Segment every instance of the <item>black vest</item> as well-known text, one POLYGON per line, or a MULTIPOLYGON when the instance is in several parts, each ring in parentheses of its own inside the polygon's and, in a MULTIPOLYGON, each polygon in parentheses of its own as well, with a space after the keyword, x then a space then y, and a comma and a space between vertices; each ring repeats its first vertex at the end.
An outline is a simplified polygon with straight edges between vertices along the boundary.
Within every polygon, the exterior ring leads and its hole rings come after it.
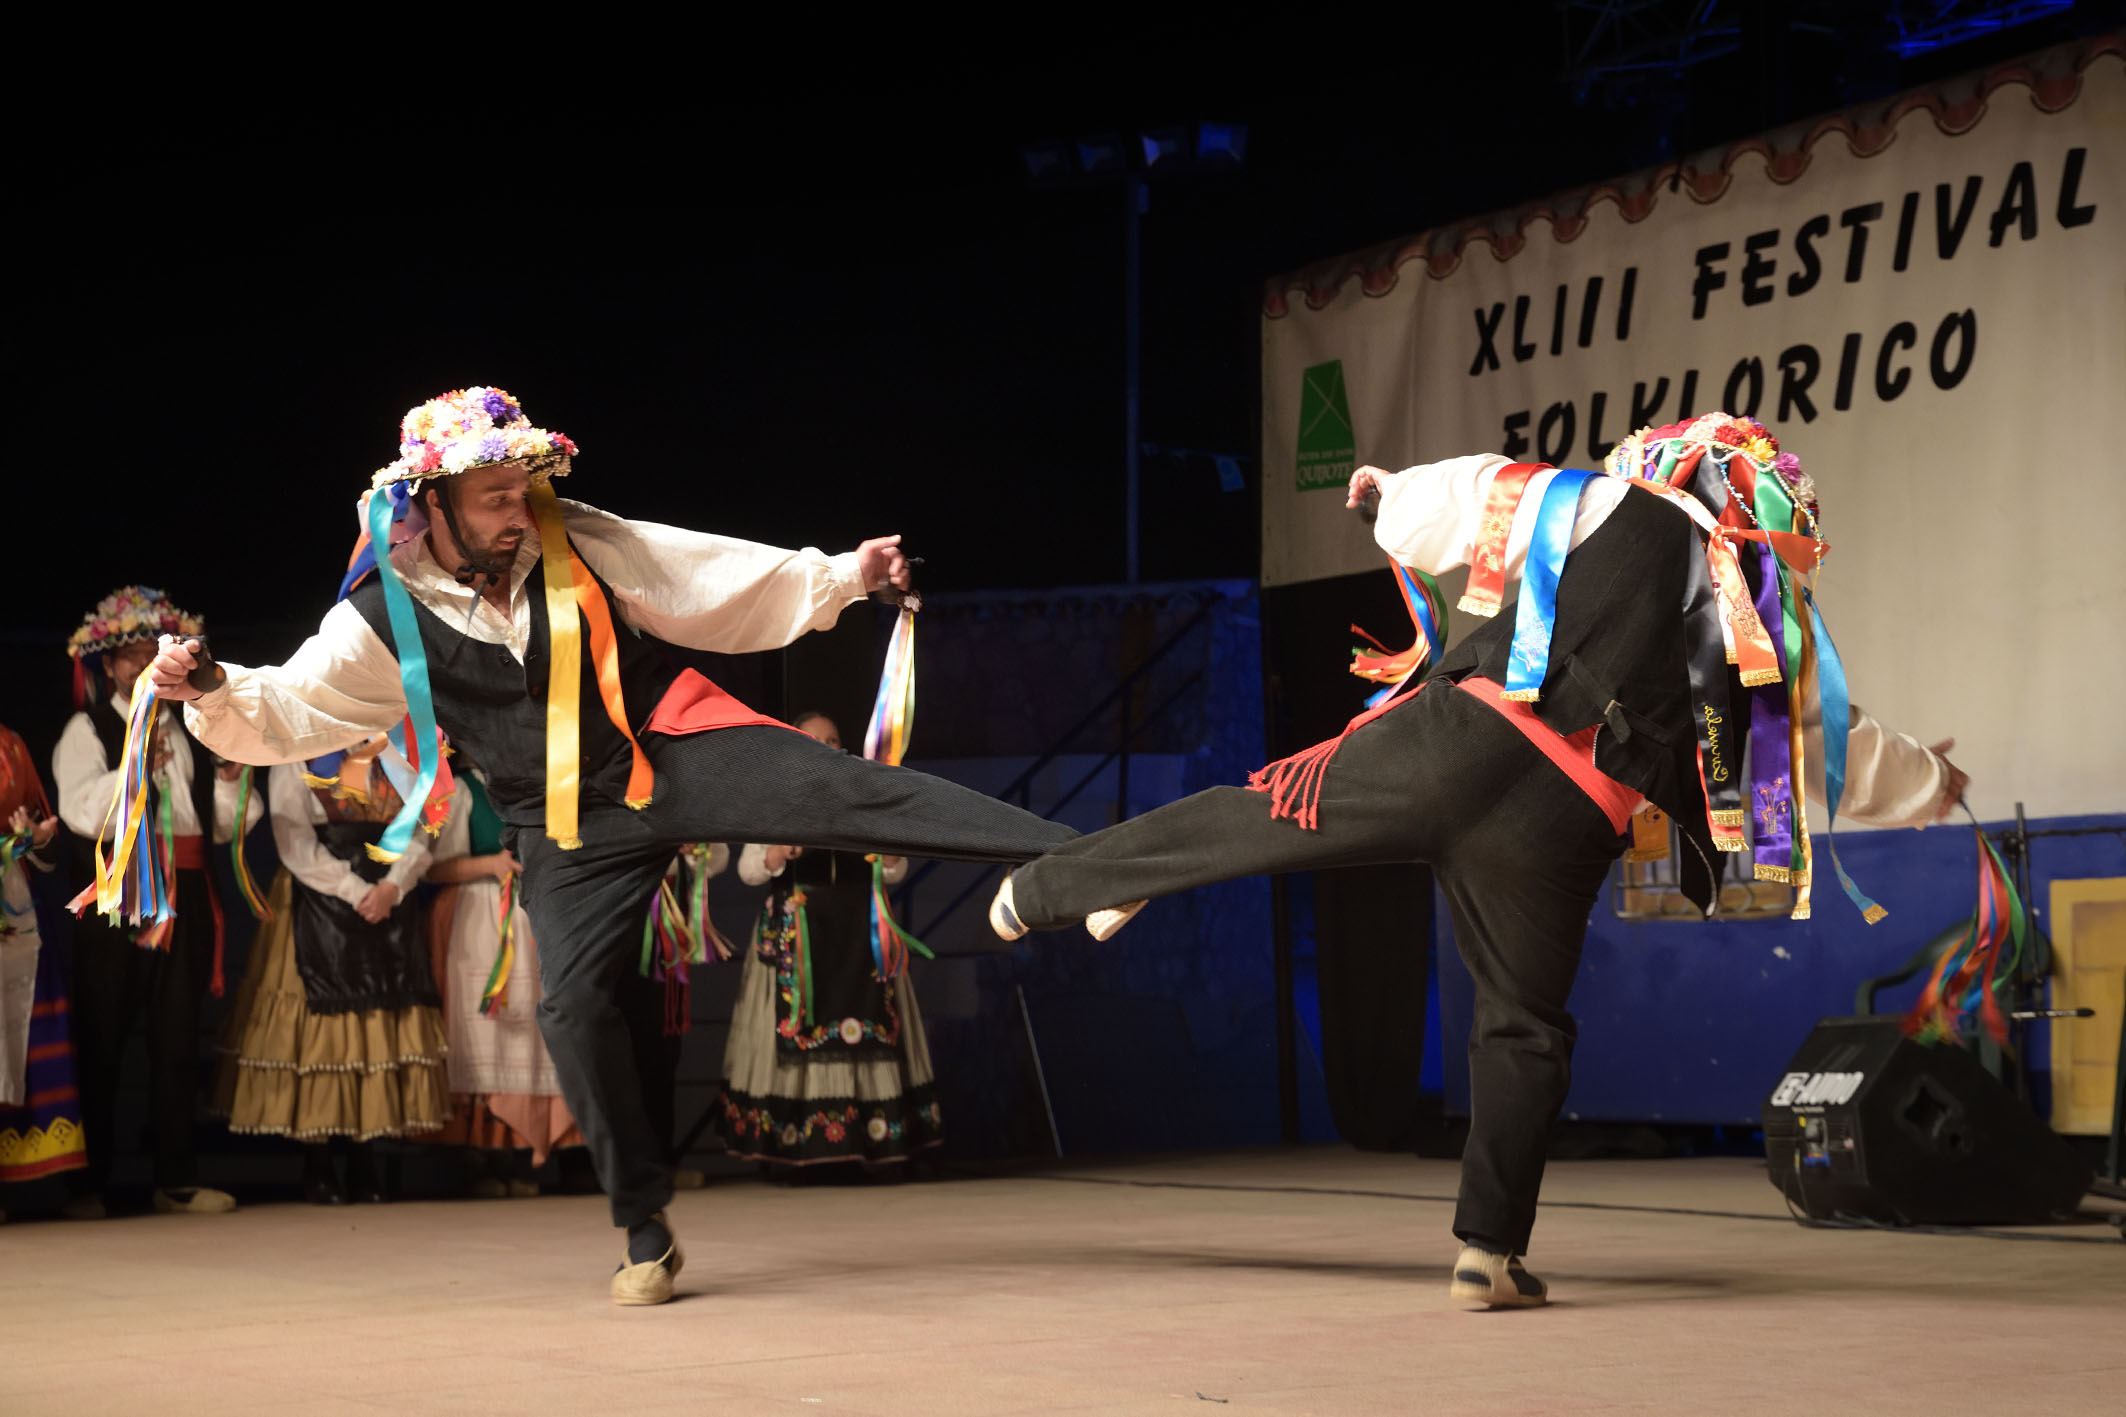
MULTIPOLYGON (((537 829, 544 826, 546 778, 546 711, 550 655, 545 589, 545 558, 524 588, 530 599, 531 631, 522 665, 507 647, 470 638, 415 600, 412 604, 425 651, 437 722, 455 750, 483 769, 497 814, 513 825, 537 829)), ((632 761, 626 738, 611 723, 599 694, 587 623, 583 626, 579 702, 581 777, 584 791, 622 804, 632 761)), ((613 615, 620 681, 629 727, 639 734, 676 675, 660 643, 622 623, 613 615)), ((398 653, 379 580, 372 575, 348 598, 392 653, 398 653)), ((599 590, 613 604, 607 585, 593 574, 599 590)))
MULTIPOLYGON (((1688 843, 1681 854, 1681 885, 1686 895, 1704 910, 1717 892, 1726 857, 1712 843, 1698 761, 1698 738, 1689 669, 1686 601, 1712 594, 1703 543, 1689 518, 1653 494, 1631 487, 1604 524, 1568 555, 1559 580, 1555 624, 1547 670, 1534 711, 1543 723, 1564 736, 1601 724, 1596 746, 1597 767, 1669 814, 1688 843)), ((1456 681, 1473 674, 1505 683, 1515 625, 1512 604, 1446 653, 1432 677, 1456 681)), ((1733 669, 1726 670, 1726 755, 1740 773, 1748 719, 1746 693, 1733 669)))

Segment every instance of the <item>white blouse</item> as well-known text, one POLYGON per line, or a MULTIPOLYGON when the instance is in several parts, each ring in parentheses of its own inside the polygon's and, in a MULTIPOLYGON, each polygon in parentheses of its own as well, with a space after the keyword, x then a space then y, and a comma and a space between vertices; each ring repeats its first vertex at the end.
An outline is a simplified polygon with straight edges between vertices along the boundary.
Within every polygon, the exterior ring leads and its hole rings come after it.
MULTIPOLYGON (((329 819, 315 792, 304 781, 301 766, 282 765, 273 767, 268 776, 274 838, 282 863, 301 884, 321 894, 333 895, 351 905, 359 905, 373 885, 357 873, 352 864, 332 855, 318 839, 315 828, 329 819)), ((431 856, 430 839, 424 829, 416 829, 412 842, 397 862, 393 862, 383 879, 397 887, 402 901, 426 872, 431 856)))

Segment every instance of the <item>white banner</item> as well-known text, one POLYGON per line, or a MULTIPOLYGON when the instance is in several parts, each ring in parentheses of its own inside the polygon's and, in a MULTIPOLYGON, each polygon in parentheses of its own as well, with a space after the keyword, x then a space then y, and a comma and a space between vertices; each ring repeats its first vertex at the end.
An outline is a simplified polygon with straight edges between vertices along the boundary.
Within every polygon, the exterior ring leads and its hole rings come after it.
POLYGON ((2126 736, 2111 725, 2126 697, 2126 171, 2126 50, 2114 38, 1896 102, 1871 117, 1828 120, 1783 153, 1760 141, 1731 149, 1723 174, 1682 171, 1632 193, 1612 187, 1521 222, 1420 238, 1398 252, 1274 285, 1264 316, 1264 585, 1273 586, 1382 567, 1384 559, 1340 494, 1354 462, 1397 468, 1476 451, 1589 468, 1633 428, 1718 409, 1759 417, 1818 484, 1830 547, 1820 596, 1861 704, 1924 741, 1955 735, 1981 816, 2126 811, 2126 736))

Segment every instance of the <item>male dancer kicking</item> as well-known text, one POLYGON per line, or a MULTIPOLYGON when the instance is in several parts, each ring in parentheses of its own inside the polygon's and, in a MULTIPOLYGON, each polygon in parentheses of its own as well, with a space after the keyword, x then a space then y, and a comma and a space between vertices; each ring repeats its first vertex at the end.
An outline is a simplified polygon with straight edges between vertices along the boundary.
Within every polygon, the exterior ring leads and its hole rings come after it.
MULTIPOLYGON (((1147 899, 1249 874, 1407 861, 1432 864, 1477 993, 1470 1045, 1472 1110, 1454 1231, 1462 1242, 1450 1293, 1470 1306, 1521 1307, 1545 1303, 1547 1288, 1523 1268, 1551 1129, 1566 1094, 1576 1026, 1566 1008, 1586 926, 1635 811, 1651 800, 1680 830, 1683 888, 1703 910, 1715 902, 1724 852, 1742 851, 1743 723, 1755 722, 1752 780, 1758 877, 1792 881, 1805 904, 1810 856, 1806 810, 1791 783, 1826 801, 1821 703, 1844 700, 1843 676, 1803 590, 1819 556, 1813 486, 1759 425, 1719 414, 1628 439, 1604 477, 1471 456, 1392 474, 1367 466, 1352 476, 1347 506, 1378 504, 1377 541, 1400 565, 1435 574, 1466 563, 1474 569, 1462 609, 1496 615, 1504 579, 1520 577, 1534 541, 1548 570, 1523 582, 1523 612, 1497 615, 1437 662, 1424 684, 1357 718, 1341 738, 1263 770, 1248 788, 1218 787, 1061 846, 1007 878, 992 907, 992 925, 1007 939, 1084 920, 1098 939, 1113 935, 1147 899), (1748 606, 1732 573, 1727 553, 1746 569, 1748 606)), ((1881 726, 1854 705, 1833 809, 1865 824, 1918 826, 1940 819, 1961 799, 1967 779, 1940 754, 1881 726)))
POLYGON ((552 496, 549 479, 567 473, 573 442, 531 425, 511 396, 475 386, 414 408, 402 425, 400 458, 373 478, 371 551, 387 560, 328 613, 317 633, 279 668, 214 664, 197 641, 167 642, 151 670, 158 695, 185 700, 193 732, 227 758, 259 764, 304 761, 409 722, 417 739, 426 702, 453 749, 482 767, 522 873, 524 901, 538 944, 543 992, 538 1014, 565 1097, 584 1134, 628 1251, 611 1284, 616 1303, 664 1302, 683 1260, 663 1211, 672 1191, 663 1149, 649 1122, 617 993, 638 952, 642 915, 677 848, 694 841, 759 841, 992 862, 1021 862, 1072 837, 1071 830, 952 783, 843 754, 739 704, 694 671, 675 672, 657 642, 734 653, 772 649, 833 623, 842 608, 876 589, 910 584, 897 536, 865 541, 852 553, 794 552, 617 517, 552 496))

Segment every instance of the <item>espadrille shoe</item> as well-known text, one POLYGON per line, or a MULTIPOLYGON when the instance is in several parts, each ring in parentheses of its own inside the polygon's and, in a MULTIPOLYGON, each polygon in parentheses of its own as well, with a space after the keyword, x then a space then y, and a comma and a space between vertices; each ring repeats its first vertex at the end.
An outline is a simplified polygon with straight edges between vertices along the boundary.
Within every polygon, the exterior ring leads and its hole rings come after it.
POLYGON ((1468 1308, 1508 1308, 1541 1306, 1547 1303, 1547 1285, 1524 1269, 1519 1258, 1497 1254, 1465 1244, 1455 1264, 1450 1291, 1453 1300, 1468 1308))
POLYGON ((165 1214, 190 1214, 199 1215, 228 1213, 237 1208, 234 1198, 225 1192, 211 1188, 158 1189, 153 1195, 154 1211, 165 1214))
POLYGON ((1117 907, 1096 911, 1086 917, 1085 925, 1088 931, 1096 940, 1107 941, 1149 903, 1145 900, 1139 900, 1117 907))
POLYGON ((989 921, 995 934, 1007 941, 1018 941, 1028 933, 1028 927, 1022 923, 1015 909, 1012 877, 1007 875, 998 890, 989 909, 989 921))
MULTIPOLYGON (((673 1297, 674 1280, 683 1267, 684 1257, 675 1234, 664 1254, 655 1261, 631 1262, 624 1250, 622 1266, 614 1273, 611 1283, 612 1300, 615 1304, 627 1306, 645 1306, 666 1303, 673 1297)), ((665 1214, 661 1211, 651 1218, 671 1233, 665 1214)))

